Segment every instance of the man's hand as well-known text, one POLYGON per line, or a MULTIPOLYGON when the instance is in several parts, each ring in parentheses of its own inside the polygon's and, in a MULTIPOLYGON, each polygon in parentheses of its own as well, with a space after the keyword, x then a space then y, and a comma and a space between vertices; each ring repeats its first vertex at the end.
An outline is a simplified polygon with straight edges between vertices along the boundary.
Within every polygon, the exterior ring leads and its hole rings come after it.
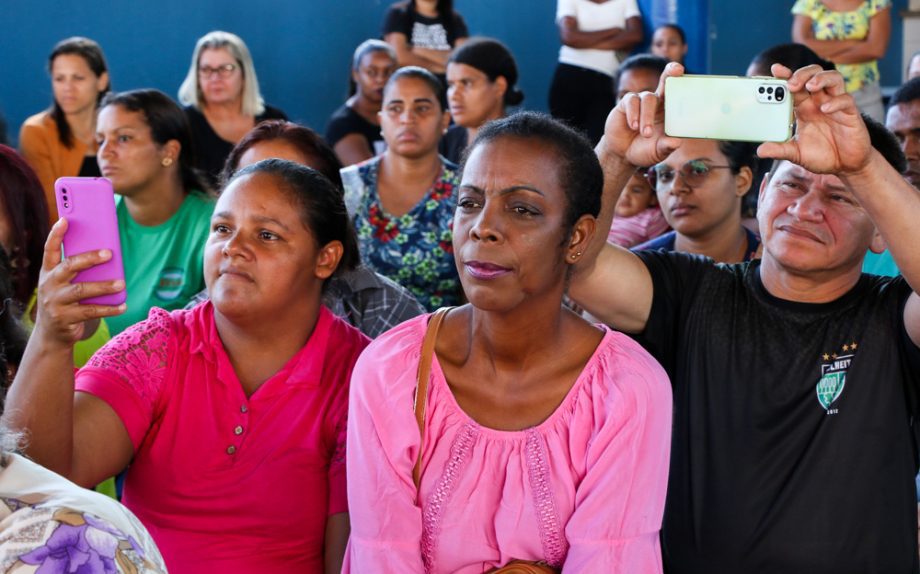
POLYGON ((656 92, 630 93, 623 97, 609 114, 605 124, 605 133, 597 147, 597 152, 602 161, 606 158, 612 160, 621 159, 636 167, 647 167, 663 161, 670 153, 680 145, 680 139, 668 137, 664 133, 664 119, 665 81, 667 77, 682 75, 684 70, 680 64, 669 63, 660 79, 656 92))
POLYGON ((788 78, 788 87, 794 98, 794 109, 796 120, 796 134, 791 140, 781 143, 766 142, 758 148, 758 155, 763 158, 784 159, 801 166, 814 173, 853 173, 862 170, 869 162, 872 148, 868 132, 853 98, 845 92, 844 81, 839 72, 822 70, 817 64, 794 71, 775 63, 771 70, 776 78, 788 78))

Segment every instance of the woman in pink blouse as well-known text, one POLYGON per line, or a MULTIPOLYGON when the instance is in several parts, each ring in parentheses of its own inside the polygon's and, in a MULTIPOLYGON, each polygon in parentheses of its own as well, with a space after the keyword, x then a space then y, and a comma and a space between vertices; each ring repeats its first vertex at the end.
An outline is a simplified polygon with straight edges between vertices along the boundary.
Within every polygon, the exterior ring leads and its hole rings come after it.
POLYGON ((76 272, 104 261, 111 254, 97 251, 73 255, 61 262, 61 241, 67 221, 56 223, 47 241, 38 298, 38 322, 9 395, 6 415, 11 427, 29 431, 28 455, 35 461, 85 486, 128 468, 123 502, 140 518, 160 548, 171 573, 338 573, 348 533, 344 459, 348 382, 353 365, 368 339, 320 305, 322 286, 341 263, 358 257, 341 192, 316 170, 273 158, 245 168, 233 175, 216 204, 204 258, 204 273, 212 300, 188 311, 151 310, 149 317, 112 339, 74 377, 70 353, 86 319, 119 313, 122 307, 78 304, 80 299, 124 289, 114 282, 71 284, 76 272))
POLYGON ((412 413, 417 373, 428 316, 411 319, 378 338, 360 358, 353 374, 348 425, 349 499, 352 529, 344 572, 482 573, 516 560, 543 561, 566 572, 618 572, 636 574, 661 571, 659 537, 667 479, 671 414, 670 385, 662 368, 631 339, 603 327, 591 325, 561 305, 569 273, 595 235, 603 180, 601 167, 584 137, 546 116, 524 112, 486 125, 473 143, 464 170, 453 227, 456 262, 469 304, 449 311, 438 334, 429 380, 423 442, 412 413), (420 488, 416 489, 412 470, 421 456, 420 488))

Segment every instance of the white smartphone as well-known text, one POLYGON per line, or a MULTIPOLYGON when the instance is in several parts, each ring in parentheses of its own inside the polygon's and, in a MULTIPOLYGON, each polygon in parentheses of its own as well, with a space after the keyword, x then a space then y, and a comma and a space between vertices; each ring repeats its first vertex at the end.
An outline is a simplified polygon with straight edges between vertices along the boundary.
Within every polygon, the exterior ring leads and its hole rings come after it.
POLYGON ((665 133, 671 137, 758 142, 779 142, 788 140, 793 134, 793 99, 785 80, 766 77, 752 77, 688 75, 665 78, 665 133))

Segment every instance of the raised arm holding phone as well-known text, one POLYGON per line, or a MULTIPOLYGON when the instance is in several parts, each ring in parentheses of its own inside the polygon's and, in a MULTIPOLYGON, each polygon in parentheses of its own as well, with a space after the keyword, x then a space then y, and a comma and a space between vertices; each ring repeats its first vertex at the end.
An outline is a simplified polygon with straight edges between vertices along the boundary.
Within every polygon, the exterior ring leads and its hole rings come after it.
MULTIPOLYGON (((671 253, 632 253, 611 245, 595 245, 571 283, 570 295, 595 316, 635 336, 664 366, 672 379, 675 406, 670 473, 662 539, 665 569, 670 572, 918 572, 914 490, 918 367, 920 363, 920 300, 912 286, 920 285, 920 256, 913 247, 920 238, 910 222, 920 219, 920 194, 897 173, 905 161, 890 133, 862 119, 839 74, 812 66, 793 72, 775 64, 774 76, 787 79, 797 122, 796 136, 787 142, 762 144, 758 155, 776 160, 760 191, 759 222, 765 249, 762 262, 718 266, 703 258, 671 253), (859 273, 865 251, 883 249, 886 241, 903 272, 903 278, 882 278, 859 273)), ((628 94, 611 114, 597 152, 605 169, 605 200, 598 226, 608 223, 618 194, 634 166, 658 163, 682 142, 663 135, 664 79, 682 74, 681 66, 671 63, 655 93, 628 94)))

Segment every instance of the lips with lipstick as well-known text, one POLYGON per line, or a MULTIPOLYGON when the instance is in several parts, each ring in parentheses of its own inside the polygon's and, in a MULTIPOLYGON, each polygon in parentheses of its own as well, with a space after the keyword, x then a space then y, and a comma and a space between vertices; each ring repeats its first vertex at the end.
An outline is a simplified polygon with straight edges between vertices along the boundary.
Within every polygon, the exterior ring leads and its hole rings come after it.
POLYGON ((465 262, 464 266, 470 276, 476 279, 483 280, 494 280, 510 273, 512 269, 493 263, 473 260, 465 262))

